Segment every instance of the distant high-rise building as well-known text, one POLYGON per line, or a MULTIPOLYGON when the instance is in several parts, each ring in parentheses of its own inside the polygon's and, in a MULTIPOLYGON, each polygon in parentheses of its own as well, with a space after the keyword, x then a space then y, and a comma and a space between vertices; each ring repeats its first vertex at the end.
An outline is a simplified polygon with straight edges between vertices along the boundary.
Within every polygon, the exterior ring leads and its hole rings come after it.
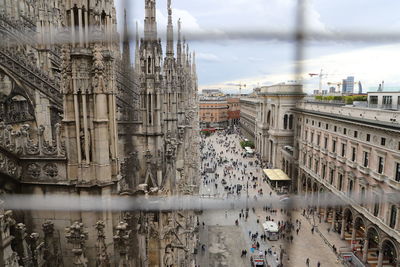
POLYGON ((354 92, 354 76, 348 76, 347 79, 343 79, 342 82, 342 93, 349 94, 354 92))
POLYGON ((342 81, 342 93, 345 93, 347 90, 347 81, 348 80, 344 79, 342 81))
POLYGON ((362 85, 360 81, 358 83, 358 93, 361 94, 362 94, 362 85))
POLYGON ((336 88, 332 86, 329 88, 329 93, 335 93, 336 92, 336 88))

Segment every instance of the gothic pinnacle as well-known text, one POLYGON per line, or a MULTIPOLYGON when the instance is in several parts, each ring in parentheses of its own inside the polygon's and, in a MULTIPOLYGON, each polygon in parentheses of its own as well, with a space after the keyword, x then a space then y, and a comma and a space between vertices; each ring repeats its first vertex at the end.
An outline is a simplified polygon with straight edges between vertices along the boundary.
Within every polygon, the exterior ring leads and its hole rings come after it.
POLYGON ((173 43, 173 32, 172 17, 171 0, 168 0, 168 16, 167 35, 167 48, 166 50, 167 56, 172 57, 173 57, 174 52, 173 43))

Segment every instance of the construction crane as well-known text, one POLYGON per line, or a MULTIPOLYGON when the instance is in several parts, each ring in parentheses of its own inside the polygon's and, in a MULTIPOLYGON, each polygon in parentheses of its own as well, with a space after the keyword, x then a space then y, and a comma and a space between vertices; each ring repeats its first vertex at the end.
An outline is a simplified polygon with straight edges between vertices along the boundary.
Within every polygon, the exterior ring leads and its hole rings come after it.
POLYGON ((246 84, 244 84, 240 82, 241 83, 235 84, 230 84, 233 86, 238 86, 239 88, 239 94, 241 97, 241 93, 242 87, 245 88, 246 88, 246 84))
MULTIPOLYGON (((343 82, 327 82, 327 83, 329 86, 334 85, 336 85, 337 89, 336 91, 340 92, 340 86, 342 86, 343 82)), ((359 84, 359 81, 355 82, 357 81, 353 82, 354 85, 359 84)), ((349 84, 347 81, 346 84, 349 84)))
POLYGON ((321 69, 319 74, 317 73, 309 73, 310 78, 311 77, 318 76, 319 78, 319 94, 322 94, 322 79, 327 76, 329 75, 324 73, 323 74, 323 69, 321 69))

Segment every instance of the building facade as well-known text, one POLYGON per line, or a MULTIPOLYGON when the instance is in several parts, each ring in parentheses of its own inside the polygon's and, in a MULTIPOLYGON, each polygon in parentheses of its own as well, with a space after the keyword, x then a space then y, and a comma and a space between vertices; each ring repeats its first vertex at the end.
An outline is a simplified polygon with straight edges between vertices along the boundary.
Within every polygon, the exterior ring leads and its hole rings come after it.
POLYGON ((227 100, 228 104, 228 109, 227 113, 228 117, 228 122, 229 120, 230 125, 239 125, 240 115, 240 98, 230 97, 229 96, 227 100))
MULTIPOLYGON (((125 17, 125 32, 121 40, 116 33, 116 13, 113 1, 103 0, 76 1, 46 0, 35 1, 21 0, 17 4, 12 1, 0 1, 0 22, 2 45, 0 52, 0 192, 10 194, 30 194, 40 196, 59 196, 79 198, 93 196, 103 198, 115 196, 162 196, 196 194, 198 171, 198 132, 197 83, 195 57, 181 37, 181 22, 178 23, 178 41, 174 48, 171 1, 168 1, 168 19, 166 53, 162 52, 162 44, 157 34, 156 0, 145 0, 144 37, 140 39, 137 31, 135 62, 130 63, 130 48, 125 17)), ((0 266, 194 266, 194 247, 196 243, 196 220, 194 214, 186 211, 174 212, 117 212, 108 208, 101 211, 42 211, 38 210, 16 211, 6 210, 7 202, 0 200, 0 266)))
POLYGON ((225 96, 204 96, 200 97, 199 104, 199 109, 200 127, 203 128, 215 127, 219 128, 221 127, 223 128, 229 125, 228 116, 228 102, 225 96))
POLYGON ((243 135, 250 140, 254 141, 255 139, 255 128, 257 112, 257 108, 259 100, 256 98, 245 97, 247 98, 240 98, 240 125, 242 132, 243 135))
MULTIPOLYGON (((349 241, 349 246, 363 263, 376 264, 380 267, 385 266, 400 266, 400 223, 398 201, 400 178, 400 125, 397 120, 398 112, 380 109, 334 103, 301 100, 301 87, 290 88, 287 94, 287 101, 277 101, 277 95, 260 94, 254 131, 256 150, 271 167, 283 169, 292 179, 292 192, 328 201, 327 192, 347 204, 343 206, 320 206, 316 202, 315 207, 325 221, 330 222, 333 230, 339 234, 341 238, 349 241), (277 141, 280 137, 287 141, 277 141), (275 114, 272 108, 275 102, 275 114), (293 115, 291 123, 289 115, 293 115), (278 139, 274 139, 276 134, 278 139)), ((247 127, 242 127, 244 134, 248 131, 247 127)))

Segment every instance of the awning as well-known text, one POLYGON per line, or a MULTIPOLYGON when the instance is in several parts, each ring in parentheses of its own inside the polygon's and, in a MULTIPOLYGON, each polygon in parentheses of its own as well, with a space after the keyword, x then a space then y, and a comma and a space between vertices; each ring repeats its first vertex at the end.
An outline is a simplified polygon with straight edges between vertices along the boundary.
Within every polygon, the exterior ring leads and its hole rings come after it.
POLYGON ((263 169, 264 174, 268 177, 269 180, 274 181, 289 181, 292 179, 286 175, 281 169, 263 169))

